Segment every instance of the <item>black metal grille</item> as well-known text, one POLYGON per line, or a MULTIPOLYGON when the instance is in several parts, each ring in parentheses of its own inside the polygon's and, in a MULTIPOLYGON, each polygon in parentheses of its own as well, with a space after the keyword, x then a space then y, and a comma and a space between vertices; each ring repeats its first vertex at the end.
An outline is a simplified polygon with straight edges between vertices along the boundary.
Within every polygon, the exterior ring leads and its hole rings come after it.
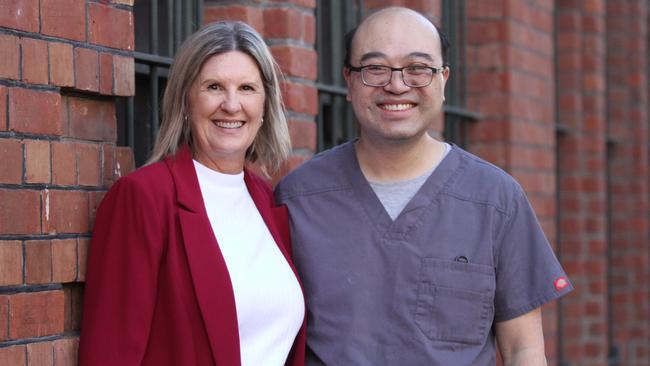
POLYGON ((160 121, 160 102, 166 83, 173 55, 184 39, 200 27, 202 20, 203 0, 144 0, 135 2, 133 10, 135 23, 135 76, 136 95, 132 97, 118 99, 118 145, 129 146, 133 149, 136 165, 140 166, 146 161, 153 147, 160 121))
POLYGON ((363 17, 364 9, 363 0, 319 0, 316 7, 317 24, 317 35, 316 46, 319 58, 318 62, 319 66, 317 87, 319 94, 319 111, 317 119, 317 149, 321 151, 349 140, 357 136, 357 131, 351 106, 346 102, 347 89, 342 75, 344 52, 344 37, 347 32, 355 27, 363 17))
POLYGON ((465 0, 443 0, 443 29, 449 40, 451 45, 447 58, 447 62, 450 66, 453 74, 448 81, 445 90, 445 103, 444 107, 445 119, 443 135, 446 141, 450 141, 466 149, 468 148, 467 134, 468 124, 480 119, 480 115, 466 108, 466 67, 464 63, 466 59, 466 27, 465 0))

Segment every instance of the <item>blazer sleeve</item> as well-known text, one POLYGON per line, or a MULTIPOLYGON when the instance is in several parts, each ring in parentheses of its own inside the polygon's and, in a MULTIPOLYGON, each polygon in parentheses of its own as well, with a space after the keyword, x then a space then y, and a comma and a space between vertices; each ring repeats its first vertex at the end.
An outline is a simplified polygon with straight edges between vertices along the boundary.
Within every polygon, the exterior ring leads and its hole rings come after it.
POLYGON ((124 177, 117 181, 105 197, 98 210, 88 255, 86 281, 79 351, 79 365, 140 365, 147 345, 155 304, 158 271, 166 238, 164 220, 155 195, 154 190, 128 177, 124 177))

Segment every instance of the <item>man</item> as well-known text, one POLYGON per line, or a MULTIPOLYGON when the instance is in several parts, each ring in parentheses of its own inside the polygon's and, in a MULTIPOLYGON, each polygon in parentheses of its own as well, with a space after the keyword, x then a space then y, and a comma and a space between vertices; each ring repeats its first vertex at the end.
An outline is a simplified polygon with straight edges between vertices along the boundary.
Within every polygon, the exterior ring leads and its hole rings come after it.
POLYGON ((360 138, 318 155, 287 176, 276 189, 276 199, 288 206, 291 216, 295 262, 304 284, 308 306, 308 365, 495 365, 495 340, 499 347, 505 365, 546 365, 540 306, 569 292, 572 288, 551 249, 520 186, 508 174, 455 146, 434 140, 426 133, 432 121, 441 113, 445 83, 450 74, 443 57, 447 47, 434 25, 421 15, 406 8, 386 8, 371 15, 360 24, 349 44, 344 74, 360 130, 360 138))

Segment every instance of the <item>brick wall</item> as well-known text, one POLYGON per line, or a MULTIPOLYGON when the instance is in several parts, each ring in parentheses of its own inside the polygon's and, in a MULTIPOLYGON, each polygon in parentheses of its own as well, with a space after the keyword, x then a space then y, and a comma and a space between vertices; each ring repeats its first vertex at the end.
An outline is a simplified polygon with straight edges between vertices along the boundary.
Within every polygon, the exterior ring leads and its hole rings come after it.
POLYGON ((616 347, 622 365, 638 366, 650 364, 650 320, 649 273, 650 259, 648 214, 649 208, 648 171, 649 167, 648 152, 648 17, 649 6, 647 1, 609 0, 606 7, 607 19, 607 58, 608 128, 612 144, 608 155, 610 188, 611 252, 609 259, 611 308, 613 318, 611 346, 616 347))
MULTIPOLYGON (((468 73, 467 80, 468 107, 482 114, 481 121, 469 127, 469 148, 472 152, 505 169, 522 184, 545 232, 552 244, 556 243, 556 218, 555 126, 555 97, 553 21, 554 3, 545 1, 494 1, 468 0, 467 5, 468 26, 467 31, 468 42, 467 59, 472 61, 466 64, 468 73)), ((557 301, 543 306, 543 315, 546 351, 549 365, 557 365, 557 301)))
POLYGON ((581 3, 562 2, 558 8, 558 44, 559 122, 566 127, 566 132, 559 139, 560 205, 561 253, 564 265, 576 287, 574 293, 562 301, 562 310, 565 317, 562 325, 564 357, 567 361, 592 365, 606 365, 608 349, 607 334, 608 330, 607 273, 607 221, 606 152, 606 57, 605 1, 592 1, 581 3))
POLYGON ((0 3, 0 228, 0 365, 75 365, 86 257, 95 209, 107 188, 118 176, 131 170, 133 166, 130 150, 116 147, 115 97, 134 94, 134 63, 128 52, 134 49, 131 1, 37 0, 5 0, 0 3))

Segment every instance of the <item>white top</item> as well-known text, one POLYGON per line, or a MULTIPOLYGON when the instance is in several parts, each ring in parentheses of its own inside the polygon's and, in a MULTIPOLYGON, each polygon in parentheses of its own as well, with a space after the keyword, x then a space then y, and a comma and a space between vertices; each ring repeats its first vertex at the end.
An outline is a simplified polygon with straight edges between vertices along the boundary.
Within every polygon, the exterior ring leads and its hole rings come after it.
POLYGON ((210 169, 194 160, 194 164, 209 220, 227 266, 234 292, 239 331, 240 347, 242 365, 284 365, 304 318, 304 298, 298 282, 291 268, 276 244, 254 203, 244 182, 244 172, 234 175, 224 174, 210 169))

